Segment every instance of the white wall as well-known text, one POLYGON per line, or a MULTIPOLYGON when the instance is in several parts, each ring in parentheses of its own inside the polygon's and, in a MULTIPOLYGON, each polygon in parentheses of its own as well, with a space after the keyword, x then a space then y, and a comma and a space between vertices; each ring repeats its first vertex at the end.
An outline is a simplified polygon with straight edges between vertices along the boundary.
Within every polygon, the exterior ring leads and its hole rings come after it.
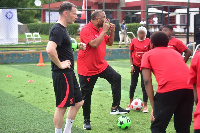
MULTIPOLYGON (((199 9, 197 8, 190 8, 190 11, 198 11, 196 12, 190 12, 190 23, 189 32, 193 33, 194 31, 194 15, 198 14, 199 9)), ((184 31, 183 26, 176 26, 178 27, 174 30, 177 32, 183 32, 184 31)), ((180 24, 180 16, 178 13, 176 16, 176 24, 180 24)), ((187 9, 181 9, 181 12, 179 10, 178 8, 177 11, 174 11, 180 13, 182 12, 183 13, 187 13, 187 9)), ((187 15, 184 16, 187 17, 187 15)))

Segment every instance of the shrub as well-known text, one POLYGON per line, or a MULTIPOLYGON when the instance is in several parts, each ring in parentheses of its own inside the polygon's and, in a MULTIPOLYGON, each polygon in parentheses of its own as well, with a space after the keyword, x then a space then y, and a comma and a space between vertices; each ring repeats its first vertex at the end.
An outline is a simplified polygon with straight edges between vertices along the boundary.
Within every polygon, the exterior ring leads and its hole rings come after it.
POLYGON ((127 28, 127 32, 132 32, 136 35, 134 36, 137 36, 137 32, 138 28, 142 25, 138 23, 129 23, 131 24, 126 24, 127 28))
MULTIPOLYGON (((49 24, 47 23, 29 23, 31 24, 27 24, 27 26, 29 30, 31 33, 36 32, 40 32, 38 33, 43 34, 48 35, 49 33, 49 24)), ((67 27, 67 28, 69 35, 76 35, 77 33, 78 28, 79 30, 79 24, 69 24, 67 27)), ((56 23, 51 23, 51 28, 54 24, 56 23)))

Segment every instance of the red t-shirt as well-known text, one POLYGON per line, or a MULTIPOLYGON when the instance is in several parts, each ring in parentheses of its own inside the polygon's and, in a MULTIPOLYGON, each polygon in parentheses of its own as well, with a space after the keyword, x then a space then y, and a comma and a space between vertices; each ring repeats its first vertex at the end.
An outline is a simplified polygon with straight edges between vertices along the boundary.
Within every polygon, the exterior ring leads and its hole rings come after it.
POLYGON ((141 65, 141 69, 143 68, 147 68, 151 70, 154 74, 158 85, 157 93, 164 93, 177 90, 180 89, 193 89, 192 86, 187 84, 189 75, 189 69, 187 65, 185 63, 182 57, 178 52, 167 47, 158 47, 146 52, 143 56, 141 65))
POLYGON ((179 40, 174 37, 170 40, 169 39, 168 47, 173 49, 179 52, 179 53, 183 53, 188 47, 184 44, 183 43, 183 42, 179 40))
POLYGON ((80 33, 80 41, 86 44, 86 50, 79 50, 79 51, 77 59, 77 73, 84 76, 90 76, 98 74, 105 70, 107 68, 108 64, 104 59, 106 50, 106 45, 109 41, 109 36, 107 35, 105 35, 103 40, 100 45, 96 48, 91 47, 89 44, 90 41, 93 40, 99 36, 102 31, 102 28, 97 29, 90 21, 89 23, 85 25, 82 29, 80 33))
POLYGON ((194 115, 194 129, 200 129, 200 51, 197 51, 194 56, 191 62, 190 71, 189 80, 189 84, 196 84, 197 90, 197 96, 199 100, 197 105, 196 108, 194 115))
POLYGON ((146 38, 145 40, 141 41, 138 40, 138 38, 135 38, 131 40, 130 47, 130 51, 132 51, 133 64, 136 66, 140 67, 141 65, 141 60, 144 53, 150 50, 150 39, 146 38))

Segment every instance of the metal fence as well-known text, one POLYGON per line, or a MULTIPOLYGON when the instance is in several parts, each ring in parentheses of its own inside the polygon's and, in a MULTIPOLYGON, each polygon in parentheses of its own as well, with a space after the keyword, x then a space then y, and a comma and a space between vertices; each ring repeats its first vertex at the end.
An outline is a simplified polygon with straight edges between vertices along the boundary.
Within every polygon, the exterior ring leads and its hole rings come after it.
MULTIPOLYGON (((78 18, 76 21, 76 23, 80 24, 80 28, 86 23, 90 22, 92 11, 97 10, 104 10, 108 19, 112 20, 116 20, 117 23, 121 23, 123 19, 127 23, 140 23, 144 24, 142 19, 144 19, 146 26, 150 32, 158 31, 160 26, 168 24, 173 25, 175 32, 183 34, 182 36, 187 38, 187 43, 189 43, 189 37, 190 33, 193 34, 194 30, 194 26, 193 21, 194 15, 199 14, 199 9, 189 9, 191 3, 188 3, 188 6, 181 6, 159 5, 154 5, 147 3, 151 0, 140 0, 145 2, 143 6, 139 6, 131 5, 131 3, 126 3, 125 0, 98 0, 94 1, 90 0, 68 0, 76 5, 77 5, 78 13, 78 18), (85 19, 81 19, 81 16, 85 10, 86 14, 85 19)), ((26 42, 25 33, 29 31, 26 24, 33 23, 49 23, 49 28, 51 27, 50 23, 55 23, 58 19, 59 16, 58 11, 59 5, 63 2, 55 2, 55 0, 53 2, 49 0, 49 4, 47 0, 47 3, 40 6, 36 7, 33 2, 28 8, 23 5, 8 7, 0 4, 0 14, 2 10, 9 9, 16 9, 17 13, 18 37, 18 42, 26 42)), ((1 32, 1 35, 6 34, 1 32)), ((44 40, 42 37, 42 41, 44 40)), ((47 40, 49 39, 44 38, 47 40)), ((34 2, 34 0, 31 1, 34 2)))

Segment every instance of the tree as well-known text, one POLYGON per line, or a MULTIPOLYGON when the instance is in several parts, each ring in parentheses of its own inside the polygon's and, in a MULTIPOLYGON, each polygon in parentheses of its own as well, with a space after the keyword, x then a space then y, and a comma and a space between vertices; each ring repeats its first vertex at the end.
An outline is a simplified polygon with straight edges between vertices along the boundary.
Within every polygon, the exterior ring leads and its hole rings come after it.
MULTIPOLYGON (((9 8, 16 8, 17 10, 18 21, 26 24, 28 23, 32 23, 37 22, 41 20, 41 10, 38 10, 34 3, 35 0, 4 0, 0 2, 0 7, 9 8), (17 9, 19 8, 28 8, 26 9, 17 9), (36 8, 34 9, 27 9, 29 8, 36 8)), ((48 4, 49 2, 49 0, 41 0, 43 6, 43 4, 48 4)), ((51 3, 63 1, 65 0, 50 0, 51 3)))

